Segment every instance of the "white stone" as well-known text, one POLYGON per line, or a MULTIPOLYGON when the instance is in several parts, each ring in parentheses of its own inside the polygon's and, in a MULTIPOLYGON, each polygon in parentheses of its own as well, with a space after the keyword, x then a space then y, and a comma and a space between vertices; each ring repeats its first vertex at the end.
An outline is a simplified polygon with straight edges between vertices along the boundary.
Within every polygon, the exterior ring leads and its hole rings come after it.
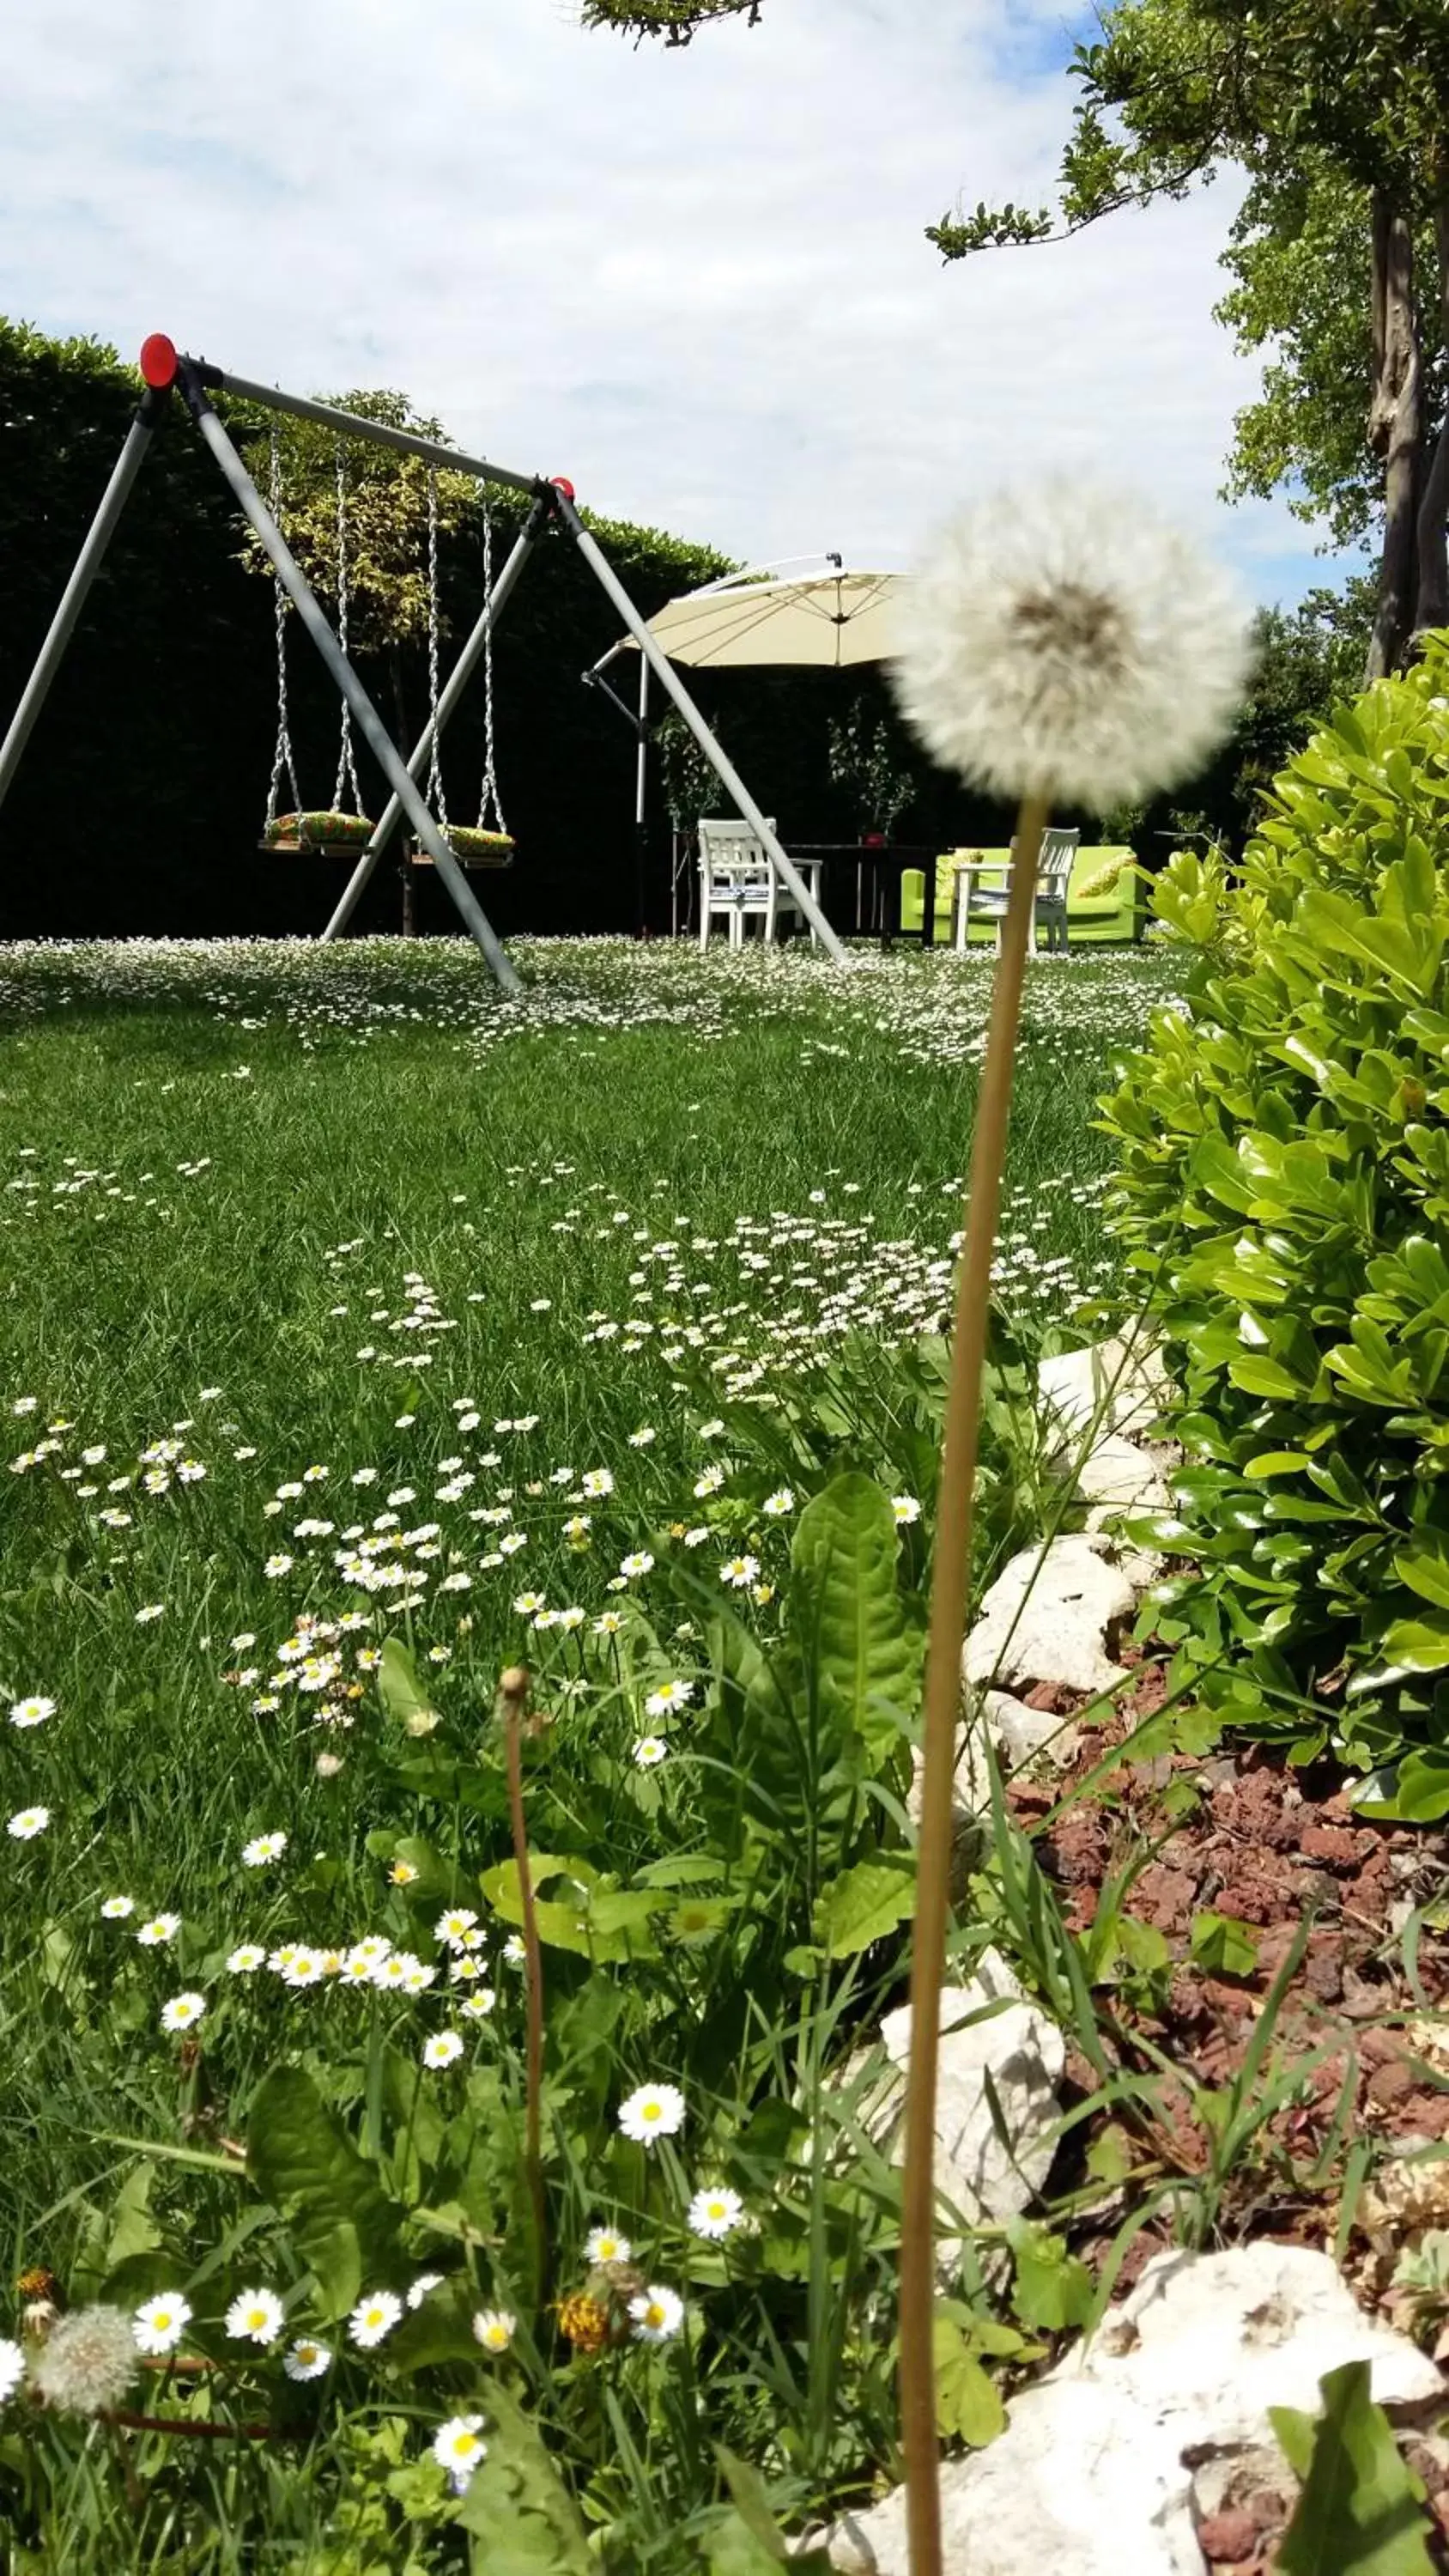
MULTIPOLYGON (((1268 2409, 1281 2406, 1317 2413, 1321 2375, 1349 2361, 1368 2361, 1374 2398, 1387 2405, 1415 2405, 1444 2395, 1443 2376, 1412 2342, 1364 2315, 1326 2253, 1262 2241, 1215 2255, 1159 2255, 1089 2347, 1078 2346, 1052 2373, 1010 2402, 1007 2429, 989 2449, 942 2465, 944 2567, 955 2576, 1206 2576, 1196 2531, 1193 2461, 1216 2464, 1224 2452, 1249 2455, 1273 2443, 1268 2409)), ((832 2565, 855 2576, 908 2576, 903 2491, 837 2526, 828 2539, 832 2565)))
POLYGON ((1157 1456, 1118 1433, 1104 1434, 1076 1467, 1076 1489, 1089 1504, 1088 1527, 1099 1527, 1121 1515, 1166 1512, 1172 1509, 1172 1496, 1157 1456))
MULTIPOLYGON (((1055 2088, 1064 2070, 1065 2044, 1060 2030, 1031 2002, 998 1952, 986 1950, 971 1981, 944 1989, 940 2001, 936 2180, 938 2189, 969 2225, 1022 2212, 1041 2190, 1054 2155, 1059 2107, 1055 2088), (998 2133, 983 2078, 989 2072, 1005 2137, 998 2133)), ((879 2034, 891 2068, 861 2111, 874 2136, 895 2130, 891 2151, 896 2163, 903 2157, 904 2073, 910 2054, 911 2009, 908 2003, 884 2017, 879 2034)), ((941 2269, 951 2274, 959 2261, 960 2240, 947 2237, 941 2241, 941 2269)))
POLYGON ((1137 1338, 1130 1342, 1115 1338, 1092 1348, 1059 1354, 1040 1363, 1038 1381, 1043 1402, 1065 1430, 1079 1436, 1095 1424, 1102 1433, 1142 1434, 1158 1419, 1174 1392, 1158 1349, 1137 1338))
POLYGON ((1113 1561, 1109 1544, 1101 1534, 1077 1533, 1027 1549, 1012 1558, 982 1599, 980 1618, 966 1641, 962 1665, 967 1682, 992 1684, 1012 1692, 1045 1681, 1090 1694, 1110 1691, 1126 1677, 1107 1651, 1110 1633, 1133 1615, 1137 1597, 1122 1568, 1113 1561))
POLYGON ((1004 1772, 1012 1772, 1040 1758, 1060 1771, 1069 1768, 1079 1749, 1079 1730, 1057 1713, 1032 1707, 1004 1690, 988 1689, 981 1696, 983 1713, 1004 1772))

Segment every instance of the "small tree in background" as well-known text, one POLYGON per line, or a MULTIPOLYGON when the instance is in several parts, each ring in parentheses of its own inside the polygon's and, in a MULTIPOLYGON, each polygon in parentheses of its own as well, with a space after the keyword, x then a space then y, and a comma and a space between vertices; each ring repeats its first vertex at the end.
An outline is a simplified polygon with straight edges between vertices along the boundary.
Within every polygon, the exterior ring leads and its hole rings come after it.
MULTIPOLYGON (((348 443, 344 458, 350 649, 354 655, 377 655, 386 661, 396 724, 404 753, 409 748, 403 648, 426 642, 429 624, 429 468, 423 459, 369 443, 348 443)), ((275 441, 281 495, 275 512, 282 534, 310 583, 324 598, 336 600, 338 579, 338 440, 330 428, 302 419, 277 414, 248 441, 248 464, 265 496, 271 491, 272 437, 275 441)), ((359 416, 442 442, 444 434, 438 421, 416 412, 403 394, 389 389, 369 389, 319 397, 359 416)), ((438 539, 456 535, 479 505, 473 478, 439 468, 435 476, 438 539)), ((249 528, 241 552, 247 569, 273 579, 270 560, 249 528)), ((440 603, 440 633, 449 629, 440 603)))

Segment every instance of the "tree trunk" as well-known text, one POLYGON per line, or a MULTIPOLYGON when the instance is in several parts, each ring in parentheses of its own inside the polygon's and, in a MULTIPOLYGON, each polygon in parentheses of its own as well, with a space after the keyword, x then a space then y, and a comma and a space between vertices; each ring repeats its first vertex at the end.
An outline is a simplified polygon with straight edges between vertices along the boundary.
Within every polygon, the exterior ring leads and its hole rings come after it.
POLYGON ((1372 206, 1373 386, 1367 434, 1374 453, 1384 460, 1385 519, 1377 607, 1365 675, 1369 681, 1401 666, 1415 625, 1417 574, 1417 524, 1423 461, 1423 382, 1419 328, 1415 302, 1413 237, 1410 220, 1377 191, 1372 206))
MULTIPOLYGON (((1449 626, 1449 414, 1445 413, 1424 479, 1417 521, 1418 577, 1414 624, 1415 639, 1430 630, 1449 626)), ((1449 349, 1449 154, 1441 150, 1436 171, 1434 214, 1441 333, 1445 347, 1449 349)))

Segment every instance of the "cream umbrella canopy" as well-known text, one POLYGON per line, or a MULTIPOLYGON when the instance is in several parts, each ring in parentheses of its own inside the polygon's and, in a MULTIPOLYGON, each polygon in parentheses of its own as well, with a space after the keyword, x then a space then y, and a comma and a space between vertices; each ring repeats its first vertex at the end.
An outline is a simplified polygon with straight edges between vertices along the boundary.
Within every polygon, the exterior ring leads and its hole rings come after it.
POLYGON ((788 577, 775 568, 728 577, 671 601, 647 621, 652 635, 671 659, 690 667, 725 668, 770 665, 843 669, 886 659, 894 650, 892 609, 905 576, 888 572, 846 569, 837 557, 830 572, 788 577))

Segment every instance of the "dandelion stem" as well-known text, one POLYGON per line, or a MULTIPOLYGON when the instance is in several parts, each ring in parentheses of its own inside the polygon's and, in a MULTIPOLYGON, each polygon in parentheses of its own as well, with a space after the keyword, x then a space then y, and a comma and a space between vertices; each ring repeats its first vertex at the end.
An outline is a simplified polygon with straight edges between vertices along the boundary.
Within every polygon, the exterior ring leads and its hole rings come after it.
POLYGON ((530 1678, 525 1667, 515 1666, 501 1677, 507 1772, 513 1844, 521 1897, 527 2020, 526 2065, 525 2160, 536 2230, 536 2297, 543 2300, 547 2274, 546 2218, 541 2156, 541 2101, 543 2070, 543 1994, 542 1965, 529 1860, 521 1759, 521 1718, 530 1678))
POLYGON ((133 2410, 116 2408, 99 2410, 99 2420, 110 2427, 207 2439, 236 2439, 257 2441, 309 2439, 312 2427, 279 2428, 266 2424, 232 2424, 211 2419, 179 2418, 152 2415, 133 2410))
POLYGON ((934 2161, 940 2006, 949 1905, 956 1730, 961 1698, 961 1654, 966 1622, 981 1393, 989 1320, 991 1272, 1001 1190, 1024 971, 1047 808, 1043 799, 1028 796, 1022 803, 975 1122, 938 1501, 922 1731, 923 1763, 911 1984, 911 2049, 907 2076, 900 2268, 900 2386, 910 2576, 942 2576, 933 2349, 934 2269, 934 2161))

